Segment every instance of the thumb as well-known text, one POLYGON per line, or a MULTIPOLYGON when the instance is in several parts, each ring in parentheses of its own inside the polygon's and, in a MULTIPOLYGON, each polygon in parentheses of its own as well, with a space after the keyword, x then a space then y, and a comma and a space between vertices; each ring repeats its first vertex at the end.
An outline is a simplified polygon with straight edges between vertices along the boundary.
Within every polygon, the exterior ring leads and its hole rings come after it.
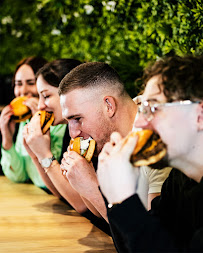
POLYGON ((136 135, 129 135, 123 140, 122 149, 121 149, 123 154, 124 152, 126 156, 127 155, 128 158, 130 158, 131 154, 132 154, 134 149, 136 145, 138 140, 138 136, 136 135))

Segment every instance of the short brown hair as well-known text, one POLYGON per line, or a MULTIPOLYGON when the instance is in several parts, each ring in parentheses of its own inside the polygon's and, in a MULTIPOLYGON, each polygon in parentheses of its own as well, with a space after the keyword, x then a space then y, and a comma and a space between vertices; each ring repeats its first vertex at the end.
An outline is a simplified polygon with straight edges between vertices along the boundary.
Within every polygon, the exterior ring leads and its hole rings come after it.
POLYGON ((164 93, 170 103, 171 102, 177 100, 190 100, 192 101, 203 100, 203 56, 187 56, 183 57, 177 56, 170 57, 164 58, 155 62, 155 64, 145 70, 143 78, 145 86, 149 79, 156 75, 161 75, 163 88, 164 88, 164 93))
POLYGON ((62 95, 67 93, 75 89, 84 88, 104 87, 107 86, 115 89, 120 95, 125 93, 124 85, 123 84, 117 72, 111 67, 108 64, 100 62, 92 62, 88 63, 84 63, 78 66, 68 73, 62 80, 59 86, 59 95, 62 95))

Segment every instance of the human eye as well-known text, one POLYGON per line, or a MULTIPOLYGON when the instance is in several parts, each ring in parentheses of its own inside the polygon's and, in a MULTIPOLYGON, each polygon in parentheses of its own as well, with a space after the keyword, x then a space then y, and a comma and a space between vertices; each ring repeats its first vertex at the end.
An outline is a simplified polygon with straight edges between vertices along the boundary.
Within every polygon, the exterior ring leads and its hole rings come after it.
POLYGON ((31 86, 34 85, 35 85, 35 80, 27 80, 27 84, 31 86))
POLYGON ((81 121, 81 117, 78 117, 74 118, 75 121, 80 122, 81 121))
POLYGON ((50 95, 46 93, 42 93, 42 95, 44 99, 48 99, 50 96, 50 95))
POLYGON ((15 81, 15 86, 22 86, 22 82, 20 81, 15 81))

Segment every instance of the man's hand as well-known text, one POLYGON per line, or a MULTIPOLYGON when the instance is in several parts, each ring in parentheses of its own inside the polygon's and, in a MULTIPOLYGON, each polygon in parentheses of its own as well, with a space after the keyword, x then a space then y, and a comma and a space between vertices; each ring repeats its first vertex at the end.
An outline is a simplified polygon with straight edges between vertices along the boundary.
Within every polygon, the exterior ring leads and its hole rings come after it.
POLYGON ((109 203, 113 204, 115 203, 119 203, 131 196, 136 192, 136 184, 138 180, 139 176, 139 169, 134 167, 130 162, 130 157, 132 153, 137 142, 137 137, 132 137, 128 139, 123 139, 119 133, 115 132, 111 135, 110 141, 104 145, 103 149, 99 156, 99 161, 97 173, 100 187, 104 195, 107 199, 109 203))
POLYGON ((70 147, 69 147, 67 152, 64 153, 61 165, 61 169, 64 176, 67 178, 71 185, 79 194, 87 199, 91 200, 92 196, 93 196, 95 187, 98 189, 98 183, 97 176, 96 174, 92 163, 88 163, 85 158, 80 155, 74 151, 70 151, 70 147))

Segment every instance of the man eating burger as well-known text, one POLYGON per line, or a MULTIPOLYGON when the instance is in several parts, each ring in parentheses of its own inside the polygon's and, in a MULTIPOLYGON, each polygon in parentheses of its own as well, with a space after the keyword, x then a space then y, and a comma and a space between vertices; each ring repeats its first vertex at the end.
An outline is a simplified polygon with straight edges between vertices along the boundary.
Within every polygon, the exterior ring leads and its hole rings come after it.
POLYGON ((135 122, 135 126, 145 129, 149 129, 159 134, 167 149, 168 164, 178 169, 173 169, 163 185, 161 195, 152 201, 152 209, 148 213, 143 206, 136 191, 139 174, 139 167, 134 167, 131 161, 132 153, 139 140, 136 135, 123 139, 119 133, 113 133, 111 137, 111 141, 105 145, 103 150, 99 157, 98 176, 100 187, 109 204, 108 213, 108 217, 114 239, 118 252, 203 252, 203 203, 202 199, 203 191, 203 160, 202 156, 203 144, 203 58, 194 56, 182 57, 176 56, 159 60, 150 68, 146 70, 144 77, 145 88, 139 108, 139 114, 135 122))
MULTIPOLYGON (((63 117, 67 120, 70 136, 74 139, 80 137, 87 139, 90 137, 94 139, 96 144, 93 160, 97 160, 97 157, 101 151, 105 143, 109 141, 112 132, 117 131, 124 137, 131 131, 137 111, 137 106, 126 91, 122 82, 117 72, 107 64, 100 62, 94 62, 90 63, 85 63, 78 66, 65 76, 61 82, 59 88, 60 102, 61 104, 63 117)), ((98 181, 96 173, 97 165, 93 166, 93 164, 88 162, 76 152, 72 151, 69 147, 68 152, 64 153, 64 157, 61 166, 63 173, 71 185, 80 195, 92 213, 99 217, 103 217, 108 222, 104 200, 98 187, 98 181)), ((157 191, 157 183, 159 185, 160 174, 166 176, 169 174, 153 170, 151 179, 154 188, 149 195, 158 194, 160 190, 157 191)), ((162 179, 161 186, 163 181, 162 179)))

